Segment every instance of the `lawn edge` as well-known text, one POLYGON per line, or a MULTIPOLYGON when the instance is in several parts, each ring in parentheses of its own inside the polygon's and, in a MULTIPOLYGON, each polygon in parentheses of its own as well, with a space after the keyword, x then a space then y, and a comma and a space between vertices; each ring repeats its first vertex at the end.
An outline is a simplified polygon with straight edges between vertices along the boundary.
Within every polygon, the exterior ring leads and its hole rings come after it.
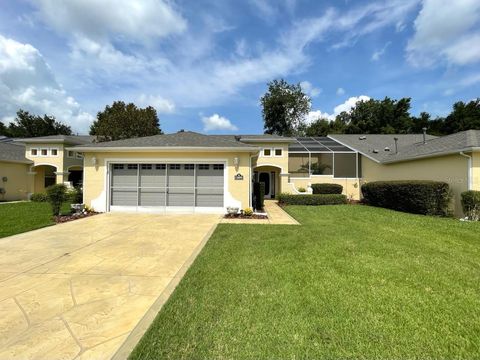
POLYGON ((147 311, 117 350, 112 357, 111 360, 123 360, 128 358, 156 318, 159 313, 174 291, 203 248, 214 232, 219 224, 217 221, 212 227, 197 246, 189 257, 175 275, 174 275, 169 283, 159 295, 152 305, 147 311))

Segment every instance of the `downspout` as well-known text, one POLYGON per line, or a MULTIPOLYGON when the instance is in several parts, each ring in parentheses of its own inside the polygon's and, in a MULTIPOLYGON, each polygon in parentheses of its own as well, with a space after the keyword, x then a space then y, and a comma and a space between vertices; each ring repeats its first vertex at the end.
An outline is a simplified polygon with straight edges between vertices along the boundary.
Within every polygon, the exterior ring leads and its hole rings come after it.
POLYGON ((462 156, 466 157, 468 160, 467 186, 468 190, 472 190, 472 156, 466 154, 462 151, 463 152, 458 153, 462 156))

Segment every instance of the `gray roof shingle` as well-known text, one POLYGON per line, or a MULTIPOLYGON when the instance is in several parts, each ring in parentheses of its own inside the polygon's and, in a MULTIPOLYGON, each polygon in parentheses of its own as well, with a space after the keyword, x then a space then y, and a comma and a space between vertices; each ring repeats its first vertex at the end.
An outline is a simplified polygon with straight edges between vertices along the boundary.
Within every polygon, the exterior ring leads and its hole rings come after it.
POLYGON ((25 163, 34 163, 26 158, 25 155, 25 146, 21 144, 18 144, 10 142, 0 142, 0 161, 16 162, 25 163))
POLYGON ((59 142, 64 143, 72 145, 81 145, 91 143, 95 140, 95 136, 85 135, 51 135, 49 136, 43 136, 39 137, 27 138, 16 139, 15 141, 19 142, 28 143, 37 143, 46 142, 44 143, 59 142))
POLYGON ((241 142, 236 139, 235 136, 224 136, 206 135, 194 132, 186 131, 175 133, 128 139, 105 142, 93 143, 82 145, 75 148, 77 149, 100 148, 140 148, 144 147, 148 148, 153 147, 176 147, 180 148, 184 147, 207 148, 243 148, 247 149, 253 146, 241 142))
POLYGON ((438 137, 427 135, 425 144, 423 142, 423 134, 411 134, 405 135, 401 134, 381 135, 374 134, 360 135, 330 135, 330 137, 381 163, 386 163, 404 161, 419 158, 436 156, 480 148, 480 130, 469 130, 445 136, 438 137), (396 154, 394 137, 398 138, 398 151, 396 154), (391 151, 384 151, 387 146, 391 151), (362 141, 361 137, 366 137, 362 141), (376 154, 373 150, 377 150, 376 154))

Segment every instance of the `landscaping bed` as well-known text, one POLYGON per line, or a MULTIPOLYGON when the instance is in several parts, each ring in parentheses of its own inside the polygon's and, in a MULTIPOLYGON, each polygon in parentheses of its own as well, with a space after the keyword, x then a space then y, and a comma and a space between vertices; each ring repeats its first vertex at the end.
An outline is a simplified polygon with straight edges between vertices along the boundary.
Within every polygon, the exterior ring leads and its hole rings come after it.
POLYGON ((224 218, 227 219, 268 219, 268 217, 265 213, 265 215, 261 214, 256 214, 248 215, 237 213, 239 214, 228 214, 224 215, 224 218))
POLYGON ((54 220, 57 224, 59 223, 63 223, 88 217, 93 216, 98 214, 100 213, 94 212, 83 212, 81 213, 66 214, 55 216, 54 215, 54 220))

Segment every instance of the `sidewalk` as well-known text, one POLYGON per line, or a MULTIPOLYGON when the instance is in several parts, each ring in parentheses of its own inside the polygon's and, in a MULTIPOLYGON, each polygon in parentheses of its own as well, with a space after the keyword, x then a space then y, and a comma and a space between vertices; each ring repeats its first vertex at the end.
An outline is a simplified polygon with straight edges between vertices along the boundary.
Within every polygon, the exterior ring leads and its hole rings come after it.
POLYGON ((275 225, 279 224, 286 225, 300 225, 297 221, 282 209, 278 204, 276 200, 264 200, 264 207, 268 215, 268 219, 222 219, 220 223, 241 224, 266 224, 275 225))

